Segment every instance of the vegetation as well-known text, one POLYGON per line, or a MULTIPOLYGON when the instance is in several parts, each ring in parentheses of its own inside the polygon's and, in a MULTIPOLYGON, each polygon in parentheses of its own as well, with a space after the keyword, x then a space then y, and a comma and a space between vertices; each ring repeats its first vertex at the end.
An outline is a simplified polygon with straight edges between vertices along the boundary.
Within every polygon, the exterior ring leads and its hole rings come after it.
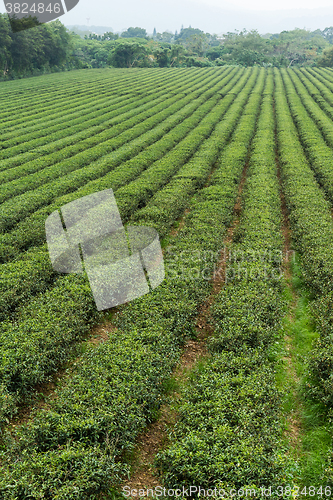
MULTIPOLYGON (((196 326, 198 314, 210 298, 220 253, 227 240, 229 256, 220 289, 206 315, 212 331, 207 343, 207 353, 194 368, 174 407, 178 418, 156 460, 161 482, 170 489, 195 484, 224 490, 273 488, 272 498, 294 498, 298 488, 333 485, 332 461, 333 273, 332 102, 333 73, 331 69, 315 68, 212 67, 204 68, 137 68, 134 61, 131 69, 115 68, 84 70, 0 83, 1 135, 0 152, 0 347, 0 497, 6 500, 17 498, 91 499, 118 495, 121 482, 131 473, 131 458, 138 436, 158 415, 169 379, 189 341, 198 341, 196 326), (45 241, 45 219, 67 202, 112 187, 124 224, 154 226, 162 239, 167 279, 151 293, 106 314, 97 312, 86 276, 62 275, 52 270, 45 241), (304 327, 307 346, 300 346, 297 362, 303 375, 300 388, 307 416, 320 419, 320 433, 309 421, 303 428, 302 454, 313 438, 317 441, 310 468, 303 456, 299 466, 284 435, 285 389, 281 372, 282 330, 292 304, 287 297, 283 251, 288 248, 286 230, 291 231, 291 245, 300 255, 293 272, 301 273, 303 301, 293 307, 300 317, 288 331, 298 342, 304 327), (112 322, 112 328, 102 341, 91 341, 91 327, 102 321, 112 322), (324 452, 317 465, 315 453, 324 452)), ((189 43, 206 50, 205 41, 198 31, 181 30, 179 42, 172 45, 176 59, 188 58, 189 43)), ((87 40, 92 43, 115 43, 120 49, 125 42, 148 48, 151 40, 127 42, 120 40, 87 40)), ((210 50, 220 48, 212 36, 210 50)))
POLYGON ((71 55, 69 49, 71 42, 71 37, 64 26, 58 20, 48 24, 43 24, 37 27, 17 32, 12 32, 7 15, 0 14, 0 59, 1 75, 2 79, 21 77, 33 74, 37 75, 52 71, 58 71, 65 67, 72 68, 76 67, 75 61, 71 55))
POLYGON ((197 28, 188 27, 174 33, 168 32, 158 33, 155 28, 152 35, 147 34, 145 29, 138 27, 130 27, 121 33, 115 33, 107 27, 92 27, 96 32, 82 30, 72 27, 68 31, 60 21, 56 21, 13 33, 6 14, 0 14, 0 79, 5 80, 28 76, 73 69, 115 67, 127 68, 138 67, 205 67, 229 65, 246 66, 266 66, 285 67, 320 66, 333 67, 332 57, 333 27, 312 31, 300 29, 273 34, 260 35, 256 30, 229 32, 220 36, 204 32, 197 28))
MULTIPOLYGON (((236 149, 231 142, 223 171, 231 164, 243 168, 255 129, 246 191, 243 196, 244 210, 237 232, 235 245, 230 248, 231 254, 242 256, 226 268, 227 283, 218 296, 212 310, 215 332, 208 345, 211 355, 205 363, 199 365, 177 408, 180 417, 171 436, 172 445, 157 457, 157 462, 164 475, 168 487, 173 488, 198 482, 202 487, 228 491, 232 488, 254 490, 260 495, 259 485, 275 489, 285 484, 287 464, 281 460, 280 431, 280 396, 274 385, 274 371, 268 358, 269 348, 275 340, 283 312, 283 304, 279 274, 279 262, 272 259, 272 255, 282 252, 283 243, 280 231, 281 213, 275 158, 272 73, 268 73, 265 88, 262 83, 256 88, 235 133, 235 144, 242 145, 236 149), (256 121, 260 107, 261 111, 256 129, 256 121)), ((230 185, 223 175, 223 186, 230 185)))

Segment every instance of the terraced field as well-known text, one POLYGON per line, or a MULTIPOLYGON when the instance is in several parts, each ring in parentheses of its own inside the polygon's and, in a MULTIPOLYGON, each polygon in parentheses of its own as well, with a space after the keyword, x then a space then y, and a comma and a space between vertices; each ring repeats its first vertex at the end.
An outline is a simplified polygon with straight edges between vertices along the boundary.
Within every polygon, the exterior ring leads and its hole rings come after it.
POLYGON ((333 383, 333 69, 287 70, 225 67, 219 68, 86 70, 0 83, 0 346, 0 499, 78 499, 121 498, 123 485, 135 479, 138 488, 161 486, 182 492, 194 484, 214 491, 212 498, 254 497, 287 498, 327 498, 333 495, 332 435, 333 383), (47 249, 44 224, 49 214, 71 201, 112 187, 124 224, 151 226, 158 231, 164 252, 166 279, 155 291, 120 307, 101 313, 97 311, 87 277, 53 271, 47 249), (153 447, 148 432, 168 413, 168 430, 162 429, 153 447), (173 378, 191 351, 197 351, 185 375, 173 378), (140 459, 139 442, 154 449, 149 464, 140 459), (310 327, 297 327, 301 319, 310 327), (299 318, 300 303, 305 305, 299 318))

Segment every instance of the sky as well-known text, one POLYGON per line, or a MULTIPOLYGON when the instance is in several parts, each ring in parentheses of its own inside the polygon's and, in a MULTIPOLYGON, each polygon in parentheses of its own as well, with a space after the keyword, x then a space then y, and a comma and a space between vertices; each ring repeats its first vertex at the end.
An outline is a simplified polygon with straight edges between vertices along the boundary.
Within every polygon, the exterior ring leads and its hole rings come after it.
MULTIPOLYGON (((254 0, 246 1, 248 0, 235 0, 231 2, 227 2, 219 0, 206 0, 201 2, 195 2, 209 5, 216 6, 222 8, 235 9, 257 10, 276 11, 278 6, 279 10, 304 9, 313 9, 314 5, 314 0, 279 0, 278 5, 276 1, 254 0)), ((320 0, 315 2, 316 8, 321 7, 332 7, 332 0, 320 0)))
POLYGON ((304 28, 313 30, 318 28, 322 29, 333 25, 333 4, 332 0, 301 0, 281 0, 277 1, 259 0, 124 0, 119 1, 97 0, 80 0, 78 4, 69 12, 60 18, 61 22, 66 25, 85 25, 108 26, 117 32, 125 30, 130 26, 138 26, 146 29, 150 34, 156 26, 157 32, 180 30, 181 26, 199 28, 206 32, 221 34, 230 31, 245 29, 256 29, 261 33, 276 33, 285 29, 304 28))

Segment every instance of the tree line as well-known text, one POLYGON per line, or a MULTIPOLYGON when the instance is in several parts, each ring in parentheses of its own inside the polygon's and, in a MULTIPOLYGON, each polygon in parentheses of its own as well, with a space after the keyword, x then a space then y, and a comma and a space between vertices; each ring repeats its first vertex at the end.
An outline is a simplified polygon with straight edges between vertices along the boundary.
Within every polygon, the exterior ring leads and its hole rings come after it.
POLYGON ((260 35, 256 30, 229 32, 219 37, 215 34, 210 34, 190 26, 174 33, 167 31, 160 33, 155 31, 149 36, 144 28, 132 27, 121 33, 106 32, 102 35, 91 33, 82 37, 74 31, 70 31, 58 20, 14 33, 11 29, 7 14, 0 14, 0 79, 5 80, 58 71, 85 68, 122 67, 187 67, 192 66, 205 67, 229 65, 246 66, 273 66, 277 67, 324 66, 333 67, 333 27, 313 31, 299 29, 273 34, 260 35))
POLYGON ((16 32, 13 32, 9 23, 7 14, 0 14, 0 75, 1 79, 15 78, 40 74, 52 71, 59 71, 64 69, 77 67, 71 46, 72 42, 72 37, 63 24, 58 20, 50 23, 42 24, 33 28, 16 32))

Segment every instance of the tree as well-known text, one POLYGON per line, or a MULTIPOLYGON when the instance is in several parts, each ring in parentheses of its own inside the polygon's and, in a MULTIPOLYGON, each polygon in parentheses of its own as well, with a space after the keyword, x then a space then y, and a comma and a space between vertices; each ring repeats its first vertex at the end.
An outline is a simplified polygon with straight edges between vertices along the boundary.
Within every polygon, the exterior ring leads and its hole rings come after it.
POLYGON ((328 67, 332 68, 333 66, 333 47, 328 47, 330 48, 326 48, 321 56, 317 61, 317 65, 323 67, 328 67))
POLYGON ((217 59, 222 57, 224 50, 224 49, 221 45, 219 46, 214 46, 209 49, 206 53, 206 57, 210 60, 213 61, 217 59))
POLYGON ((269 57, 267 55, 269 53, 271 41, 263 38, 256 30, 252 30, 249 32, 245 30, 238 32, 228 32, 224 37, 221 47, 219 58, 223 58, 227 63, 238 64, 245 66, 251 66, 268 62, 269 57))
POLYGON ((333 26, 325 28, 322 32, 321 31, 323 37, 330 43, 332 44, 333 42, 333 26))
POLYGON ((199 29, 195 29, 190 27, 185 29, 182 27, 180 34, 179 34, 177 39, 180 41, 184 42, 188 39, 195 35, 204 35, 204 33, 203 31, 199 29))
POLYGON ((105 32, 102 37, 103 42, 105 40, 117 40, 119 37, 119 35, 112 32, 105 32))
POLYGON ((136 42, 122 42, 117 44, 109 56, 108 63, 116 67, 125 67, 130 68, 135 65, 139 65, 140 61, 142 66, 147 65, 147 60, 148 52, 146 47, 142 43, 136 42))
POLYGON ((204 33, 200 34, 197 34, 193 35, 186 40, 186 42, 185 46, 189 53, 193 55, 193 54, 202 57, 206 51, 208 47, 208 42, 206 37, 204 33))
POLYGON ((174 41, 174 34, 168 31, 164 31, 161 35, 161 33, 157 33, 156 36, 156 40, 157 40, 163 43, 172 43, 173 39, 174 41))
POLYGON ((208 47, 208 38, 203 31, 189 27, 190 28, 182 29, 181 33, 177 37, 177 43, 182 44, 189 53, 189 54, 194 55, 203 56, 206 51, 208 47))
POLYGON ((15 16, 15 14, 9 16, 10 25, 13 32, 16 33, 20 31, 24 31, 31 28, 38 26, 42 24, 38 19, 37 16, 33 16, 29 15, 28 17, 24 17, 20 19, 15 16))
POLYGON ((0 14, 0 65, 3 76, 6 76, 8 72, 8 69, 12 62, 11 49, 12 40, 10 34, 11 31, 7 15, 0 14))
POLYGON ((182 45, 174 44, 173 43, 171 50, 170 58, 171 60, 170 66, 174 66, 176 67, 180 65, 184 60, 186 51, 182 45))
POLYGON ((129 28, 121 34, 121 37, 124 38, 145 38, 147 37, 147 33, 146 30, 138 27, 131 27, 129 28))
POLYGON ((170 59, 171 49, 166 47, 165 48, 157 47, 154 51, 154 56, 159 67, 166 67, 170 65, 170 59))
POLYGON ((69 57, 69 56, 73 49, 73 44, 72 39, 70 35, 67 31, 65 27, 58 19, 50 23, 43 24, 43 28, 45 36, 44 39, 44 51, 51 66, 59 66, 65 64, 69 57))

